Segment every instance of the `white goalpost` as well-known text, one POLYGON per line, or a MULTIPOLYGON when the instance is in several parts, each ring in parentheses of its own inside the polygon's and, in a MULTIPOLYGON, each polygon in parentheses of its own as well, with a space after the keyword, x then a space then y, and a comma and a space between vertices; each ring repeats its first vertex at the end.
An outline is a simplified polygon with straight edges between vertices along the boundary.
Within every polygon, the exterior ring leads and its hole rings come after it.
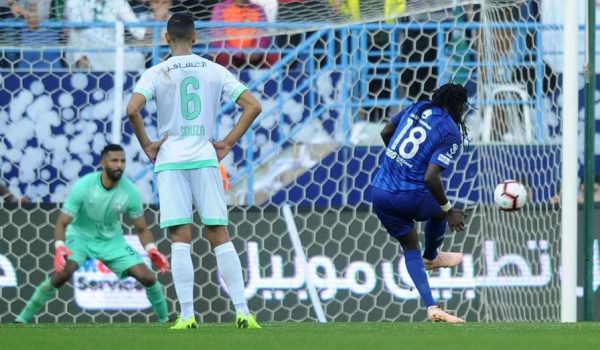
POLYGON ((562 120, 563 118, 562 155, 562 186, 561 255, 561 322, 577 322, 577 297, 576 293, 577 285, 577 242, 578 212, 577 195, 578 177, 577 173, 578 165, 578 116, 579 112, 578 95, 578 68, 579 46, 578 5, 565 5, 564 22, 564 91, 562 120))

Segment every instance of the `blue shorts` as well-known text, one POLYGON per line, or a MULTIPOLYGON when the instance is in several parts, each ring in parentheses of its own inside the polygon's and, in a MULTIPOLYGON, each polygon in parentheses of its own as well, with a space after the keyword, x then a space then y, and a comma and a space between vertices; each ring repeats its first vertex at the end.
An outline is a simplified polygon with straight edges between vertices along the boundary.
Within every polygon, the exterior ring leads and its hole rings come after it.
POLYGON ((416 221, 425 221, 441 213, 441 208, 439 204, 428 190, 406 191, 401 191, 394 193, 384 190, 378 188, 372 187, 371 194, 374 212, 377 216, 390 235, 396 238, 400 237, 408 233, 414 226, 416 221))

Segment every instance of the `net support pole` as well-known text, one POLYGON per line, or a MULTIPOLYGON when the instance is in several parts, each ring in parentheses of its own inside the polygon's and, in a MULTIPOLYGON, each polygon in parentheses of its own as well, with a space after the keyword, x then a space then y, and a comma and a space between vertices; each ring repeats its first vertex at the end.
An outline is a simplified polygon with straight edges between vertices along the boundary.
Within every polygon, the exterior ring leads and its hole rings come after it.
POLYGON ((561 266, 560 270, 561 284, 561 322, 577 322, 577 299, 576 295, 577 275, 577 188, 578 181, 577 176, 578 163, 577 165, 578 113, 578 20, 577 6, 565 6, 564 29, 564 62, 563 97, 564 105, 562 119, 563 134, 562 139, 562 187, 561 191, 562 201, 561 234, 561 266))
POLYGON ((114 87, 113 114, 111 132, 111 143, 116 144, 121 144, 122 126, 123 95, 124 75, 124 25, 122 21, 115 21, 115 56, 114 87))
POLYGON ((288 229, 288 233, 296 256, 301 264, 300 268, 305 277, 305 285, 315 313, 319 322, 323 324, 327 322, 323 308, 316 288, 309 274, 308 267, 308 262, 302 245, 300 240, 299 235, 293 216, 290 206, 286 204, 282 208, 282 212, 288 229))
POLYGON ((584 66, 585 84, 585 117, 584 170, 584 185, 585 189, 584 198, 584 245, 584 283, 583 318, 586 321, 594 321, 594 315, 593 261, 594 221, 594 198, 595 164, 595 117, 594 113, 595 107, 595 31, 596 27, 595 16, 596 5, 595 0, 588 0, 587 5, 586 34, 586 57, 584 66))

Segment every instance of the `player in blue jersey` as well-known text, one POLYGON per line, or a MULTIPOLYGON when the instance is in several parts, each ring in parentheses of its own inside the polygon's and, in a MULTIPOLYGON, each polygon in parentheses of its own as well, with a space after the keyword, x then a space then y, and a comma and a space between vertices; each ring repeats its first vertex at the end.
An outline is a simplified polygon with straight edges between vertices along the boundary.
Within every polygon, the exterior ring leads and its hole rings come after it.
POLYGON ((453 208, 446 196, 440 174, 457 157, 463 136, 466 136, 466 128, 462 119, 467 103, 467 91, 463 86, 455 84, 445 84, 435 91, 431 100, 421 100, 411 105, 394 117, 382 130, 381 135, 386 147, 382 164, 372 183, 372 199, 374 211, 390 235, 398 240, 403 249, 407 269, 421 297, 426 305, 429 319, 436 322, 463 323, 463 319, 446 313, 438 307, 432 295, 425 269, 433 269, 441 267, 453 267, 461 263, 463 258, 462 254, 439 251, 447 226, 452 230, 464 231, 464 213, 453 208), (415 221, 427 221, 425 228, 425 248, 422 257, 415 221))

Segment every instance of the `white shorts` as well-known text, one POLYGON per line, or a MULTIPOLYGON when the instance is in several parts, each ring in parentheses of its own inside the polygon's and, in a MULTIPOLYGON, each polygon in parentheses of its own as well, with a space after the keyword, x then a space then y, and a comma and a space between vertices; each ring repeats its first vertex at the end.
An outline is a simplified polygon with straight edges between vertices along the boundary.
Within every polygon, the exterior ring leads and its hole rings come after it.
POLYGON ((206 225, 228 225, 228 216, 225 201, 222 177, 217 167, 202 168, 187 170, 166 170, 157 173, 158 189, 160 209, 160 227, 165 228, 173 226, 192 223, 192 200, 198 212, 202 223, 206 225))

